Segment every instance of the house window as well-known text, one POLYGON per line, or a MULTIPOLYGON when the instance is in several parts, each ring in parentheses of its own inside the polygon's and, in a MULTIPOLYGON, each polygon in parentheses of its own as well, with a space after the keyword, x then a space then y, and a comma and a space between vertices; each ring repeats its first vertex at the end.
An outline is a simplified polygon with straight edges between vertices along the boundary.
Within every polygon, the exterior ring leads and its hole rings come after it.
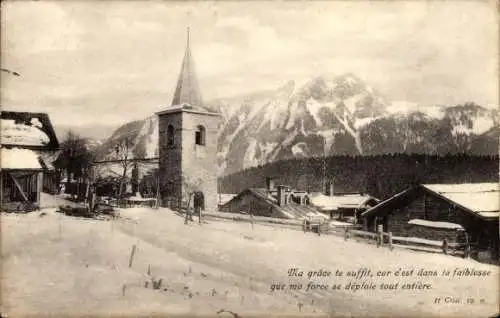
POLYGON ((195 134, 195 144, 198 145, 205 145, 205 129, 203 126, 199 125, 198 124, 195 134))
POLYGON ((174 127, 172 125, 168 125, 167 130, 167 145, 169 146, 173 146, 174 144, 174 127))

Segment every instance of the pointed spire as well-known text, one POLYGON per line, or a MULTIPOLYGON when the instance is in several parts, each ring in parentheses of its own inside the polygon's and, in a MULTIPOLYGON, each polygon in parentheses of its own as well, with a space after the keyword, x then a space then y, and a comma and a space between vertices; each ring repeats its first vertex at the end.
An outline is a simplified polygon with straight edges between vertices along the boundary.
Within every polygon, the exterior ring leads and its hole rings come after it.
POLYGON ((181 71, 179 75, 176 88, 172 102, 172 106, 180 105, 185 103, 189 104, 193 106, 202 106, 202 99, 195 72, 194 63, 192 59, 190 47, 190 41, 189 26, 187 29, 187 38, 186 49, 182 64, 181 71))

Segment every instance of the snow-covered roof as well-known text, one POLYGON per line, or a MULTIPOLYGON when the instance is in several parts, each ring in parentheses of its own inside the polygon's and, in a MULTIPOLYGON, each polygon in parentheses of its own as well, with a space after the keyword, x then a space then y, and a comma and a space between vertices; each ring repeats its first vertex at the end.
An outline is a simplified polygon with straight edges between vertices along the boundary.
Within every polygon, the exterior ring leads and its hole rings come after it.
POLYGON ((413 219, 409 221, 408 220, 408 224, 417 225, 428 227, 444 229, 465 229, 459 224, 458 224, 450 222, 432 221, 419 219, 413 219))
MULTIPOLYGON (((278 201, 276 197, 269 193, 269 191, 265 188, 248 188, 237 195, 227 202, 224 206, 227 207, 241 198, 250 194, 261 200, 263 204, 267 205, 273 208, 278 212, 285 218, 296 219, 301 219, 308 218, 308 215, 323 216, 320 212, 316 211, 314 207, 308 205, 304 205, 298 204, 293 201, 287 204, 282 205, 278 205, 278 201)), ((288 193, 293 194, 293 192, 291 191, 288 193)))
POLYGON ((27 149, 11 148, 13 149, 4 148, 0 148, 0 168, 5 169, 14 170, 12 169, 27 170, 25 169, 41 170, 42 167, 39 161, 39 157, 35 151, 27 149))
POLYGON ((49 143, 50 140, 46 133, 43 132, 38 125, 27 125, 23 123, 17 123, 13 120, 0 119, 1 134, 0 135, 2 144, 16 145, 39 146, 43 146, 49 143))
POLYGON ((417 187, 410 188, 403 191, 380 203, 363 213, 363 216, 365 216, 382 211, 386 211, 402 206, 406 206, 409 200, 413 199, 416 191, 425 190, 459 207, 484 218, 499 218, 500 192, 498 183, 467 183, 465 184, 424 184, 417 187))
POLYGON ((469 210, 479 214, 488 213, 482 216, 491 216, 493 211, 498 217, 500 194, 500 188, 498 183, 468 183, 466 184, 424 184, 423 187, 442 196, 447 199, 469 210))
POLYGON ((461 184, 423 184, 423 186, 435 192, 442 193, 471 193, 484 192, 499 191, 500 187, 499 183, 465 183, 461 184))
POLYGON ((235 197, 238 194, 231 194, 219 193, 217 199, 218 199, 218 203, 222 205, 225 204, 235 197))
POLYGON ((369 195, 361 194, 350 194, 329 196, 322 194, 316 194, 310 198, 311 204, 323 210, 336 210, 340 208, 360 208, 370 200, 376 200, 369 195))
POLYGON ((329 225, 332 227, 347 226, 351 226, 351 228, 354 224, 353 223, 337 221, 338 220, 331 220, 330 222, 329 220, 329 225))
POLYGON ((18 112, 10 111, 1 111, 0 128, 0 141, 2 145, 18 147, 24 147, 32 149, 55 150, 59 148, 59 143, 56 136, 48 115, 44 113, 18 112))

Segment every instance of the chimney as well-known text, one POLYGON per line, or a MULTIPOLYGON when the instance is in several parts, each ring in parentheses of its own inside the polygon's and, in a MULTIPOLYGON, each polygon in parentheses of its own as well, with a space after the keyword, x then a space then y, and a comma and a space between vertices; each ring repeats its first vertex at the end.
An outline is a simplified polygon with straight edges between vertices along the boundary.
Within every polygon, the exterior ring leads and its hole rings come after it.
POLYGON ((334 196, 335 195, 334 188, 334 182, 332 181, 330 181, 328 185, 327 191, 326 195, 330 196, 334 196))
POLYGON ((279 207, 280 206, 286 205, 286 200, 285 202, 286 196, 286 187, 283 185, 279 185, 278 188, 277 199, 279 207))
POLYGON ((274 183, 274 179, 271 177, 266 177, 266 187, 268 192, 274 191, 275 185, 274 183))

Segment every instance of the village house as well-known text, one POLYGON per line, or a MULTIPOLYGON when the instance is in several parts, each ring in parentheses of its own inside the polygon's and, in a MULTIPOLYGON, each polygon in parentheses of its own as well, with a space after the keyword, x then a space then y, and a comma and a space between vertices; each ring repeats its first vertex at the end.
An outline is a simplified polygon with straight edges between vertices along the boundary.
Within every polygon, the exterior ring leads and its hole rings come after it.
POLYGON ((335 193, 334 187, 334 183, 331 181, 325 194, 321 193, 310 193, 310 199, 311 205, 315 207, 318 211, 327 215, 330 219, 334 219, 340 221, 348 221, 349 223, 358 224, 360 220, 361 213, 365 212, 368 209, 378 204, 381 201, 365 193, 335 193))
POLYGON ((479 183, 475 184, 424 184, 413 187, 395 195, 363 213, 362 216, 365 230, 376 231, 377 225, 382 224, 384 232, 391 232, 395 236, 402 236, 443 241, 445 237, 451 241, 462 241, 467 234, 467 239, 471 244, 471 248, 488 258, 498 259, 499 241, 499 183, 479 183))
POLYGON ((23 112, 1 111, 1 131, 0 135, 1 141, 0 157, 1 161, 0 204, 3 211, 26 211, 40 208, 41 192, 56 193, 58 186, 58 174, 53 164, 59 154, 59 144, 48 115, 44 113, 35 113, 23 112))
POLYGON ((275 181, 271 178, 266 178, 266 188, 248 188, 238 194, 226 203, 220 206, 220 210, 224 212, 237 213, 243 213, 258 216, 291 219, 296 219, 307 218, 313 216, 322 216, 315 208, 311 206, 307 192, 298 190, 291 189, 291 187, 284 185, 275 186, 275 181))

